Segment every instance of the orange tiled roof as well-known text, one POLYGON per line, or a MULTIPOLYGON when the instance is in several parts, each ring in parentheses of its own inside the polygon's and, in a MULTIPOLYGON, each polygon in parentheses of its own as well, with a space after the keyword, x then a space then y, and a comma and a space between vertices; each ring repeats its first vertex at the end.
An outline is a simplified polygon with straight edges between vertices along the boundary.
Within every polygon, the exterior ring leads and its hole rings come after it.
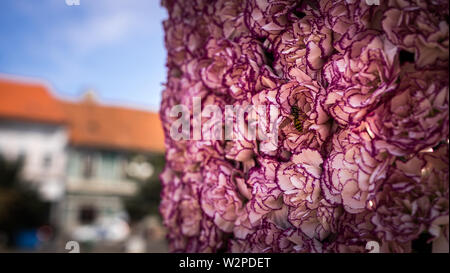
POLYGON ((96 146, 138 150, 160 151, 164 151, 164 136, 161 123, 158 114, 149 112, 110 106, 102 106, 92 102, 83 101, 78 103, 63 102, 65 110, 67 114, 70 131, 70 140, 73 145, 82 146, 96 146))
POLYGON ((66 124, 69 130, 71 144, 77 146, 112 148, 128 150, 141 150, 159 152, 164 152, 164 136, 161 123, 157 113, 112 106, 107 106, 88 101, 83 101, 75 103, 55 99, 43 85, 16 82, 0 79, 0 117, 45 122, 58 122, 66 124))
POLYGON ((33 83, 29 83, 10 80, 0 78, 0 117, 7 118, 54 123, 62 123, 65 119, 65 115, 59 103, 50 93, 44 85, 33 83))

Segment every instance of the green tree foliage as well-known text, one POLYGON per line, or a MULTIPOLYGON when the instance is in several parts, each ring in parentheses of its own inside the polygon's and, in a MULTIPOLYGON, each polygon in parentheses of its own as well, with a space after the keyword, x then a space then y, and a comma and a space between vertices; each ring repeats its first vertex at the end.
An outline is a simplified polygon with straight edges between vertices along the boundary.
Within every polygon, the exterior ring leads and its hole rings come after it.
POLYGON ((159 209, 161 186, 159 176, 162 171, 164 167, 165 162, 164 155, 157 154, 148 157, 148 162, 153 165, 154 169, 154 173, 147 181, 139 182, 140 184, 138 191, 135 196, 132 197, 125 200, 125 207, 129 215, 132 222, 136 222, 140 220, 149 215, 159 215, 159 209))
POLYGON ((49 203, 43 201, 35 190, 29 185, 33 184, 20 178, 20 174, 23 164, 22 160, 11 162, 6 160, 0 155, 0 232, 6 234, 10 246, 13 242, 13 238, 16 232, 22 229, 26 229, 35 228, 48 223, 50 207, 49 203))

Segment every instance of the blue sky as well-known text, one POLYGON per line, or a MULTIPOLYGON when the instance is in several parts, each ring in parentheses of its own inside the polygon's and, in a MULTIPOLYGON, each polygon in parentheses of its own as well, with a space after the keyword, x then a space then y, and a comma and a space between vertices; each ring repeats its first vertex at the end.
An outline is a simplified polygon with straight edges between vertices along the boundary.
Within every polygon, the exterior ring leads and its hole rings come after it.
POLYGON ((164 47, 162 21, 167 17, 167 13, 160 5, 160 0, 80 0, 80 6, 67 6, 65 0, 0 0, 0 76, 17 75, 47 81, 57 95, 69 99, 78 99, 88 89, 94 89, 99 100, 108 104, 131 106, 149 110, 158 110, 166 72, 165 66, 166 54, 164 47))

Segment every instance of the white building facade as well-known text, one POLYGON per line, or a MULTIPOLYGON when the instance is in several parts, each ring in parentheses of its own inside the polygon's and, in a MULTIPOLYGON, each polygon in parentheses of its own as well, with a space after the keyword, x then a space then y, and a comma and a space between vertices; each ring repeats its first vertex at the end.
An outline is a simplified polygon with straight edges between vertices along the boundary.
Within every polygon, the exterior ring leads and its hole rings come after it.
POLYGON ((65 184, 67 155, 68 135, 66 126, 61 124, 50 124, 35 122, 10 120, 0 119, 0 151, 1 155, 10 160, 23 160, 23 168, 21 174, 24 180, 33 183, 41 194, 44 200, 55 202, 59 200, 63 197, 65 184))

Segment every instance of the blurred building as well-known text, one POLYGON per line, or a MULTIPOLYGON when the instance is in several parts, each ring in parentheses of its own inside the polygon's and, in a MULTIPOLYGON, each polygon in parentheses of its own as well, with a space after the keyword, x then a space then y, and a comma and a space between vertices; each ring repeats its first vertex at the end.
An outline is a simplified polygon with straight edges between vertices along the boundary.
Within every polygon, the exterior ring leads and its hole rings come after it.
POLYGON ((55 203, 54 218, 58 220, 57 224, 68 236, 89 237, 89 232, 82 227, 97 225, 108 227, 116 226, 117 233, 105 232, 105 239, 118 240, 122 231, 119 220, 124 213, 123 198, 135 194, 139 181, 144 181, 153 174, 153 167, 144 159, 164 152, 164 137, 158 114, 150 112, 114 106, 103 105, 97 101, 93 92, 87 92, 80 102, 72 102, 59 99, 53 96, 46 85, 38 83, 32 83, 0 78, 0 153, 8 158, 22 157, 24 161, 23 177, 35 185, 44 198, 55 203))
POLYGON ((63 193, 66 170, 67 150, 69 136, 65 113, 60 102, 53 97, 44 85, 17 82, 0 79, 0 154, 10 159, 23 158, 25 162, 23 172, 24 179, 33 182, 46 200, 55 200, 60 198, 63 193))

